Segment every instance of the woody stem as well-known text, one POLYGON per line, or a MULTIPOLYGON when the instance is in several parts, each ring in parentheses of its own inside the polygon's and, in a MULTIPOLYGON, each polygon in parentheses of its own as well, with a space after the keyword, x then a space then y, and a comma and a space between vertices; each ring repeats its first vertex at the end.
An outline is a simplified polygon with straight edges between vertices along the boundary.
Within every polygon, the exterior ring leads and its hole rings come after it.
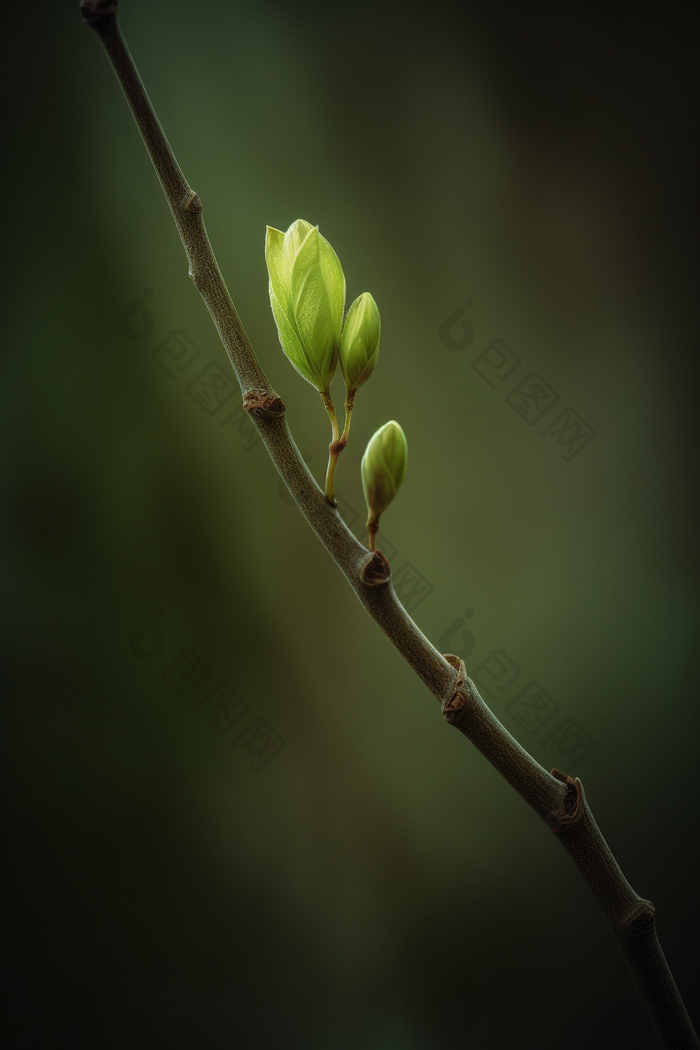
MULTIPOLYGON (((334 509, 333 480, 339 449, 330 457, 325 498, 306 466, 287 426, 284 403, 269 384, 244 330, 219 269, 204 226, 201 201, 185 180, 153 109, 118 26, 115 0, 83 0, 80 13, 100 38, 123 89, 166 196, 183 243, 192 278, 213 319, 241 387, 243 402, 275 465, 307 521, 347 579, 365 609, 438 700, 446 720, 467 737, 533 809, 559 839, 590 888, 611 928, 664 1050, 699 1050, 699 1043, 656 936, 653 906, 631 889, 608 848, 585 801, 580 782, 556 770, 549 773, 525 751, 492 714, 456 657, 441 655, 415 624, 397 597, 389 574, 371 571, 382 560, 379 554, 372 555, 354 536, 334 509)), ((341 443, 329 391, 322 393, 333 427, 333 443, 341 443)), ((350 413, 346 412, 344 438, 349 428, 350 413)), ((371 547, 374 538, 368 521, 371 547)))

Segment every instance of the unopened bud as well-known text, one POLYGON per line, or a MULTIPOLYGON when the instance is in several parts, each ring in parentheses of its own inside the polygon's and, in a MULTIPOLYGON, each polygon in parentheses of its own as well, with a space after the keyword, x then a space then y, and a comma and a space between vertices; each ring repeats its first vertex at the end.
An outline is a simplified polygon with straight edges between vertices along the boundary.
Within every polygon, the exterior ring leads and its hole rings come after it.
POLYGON ((407 440, 401 427, 396 421, 390 421, 378 430, 370 440, 361 463, 362 482, 369 515, 368 526, 371 535, 370 523, 374 523, 375 532, 379 517, 393 500, 405 477, 407 466, 407 440))
POLYGON ((377 362, 379 347, 381 326, 379 312, 375 301, 371 294, 366 292, 361 294, 353 303, 347 313, 342 331, 339 354, 341 371, 348 392, 356 391, 368 380, 377 362))

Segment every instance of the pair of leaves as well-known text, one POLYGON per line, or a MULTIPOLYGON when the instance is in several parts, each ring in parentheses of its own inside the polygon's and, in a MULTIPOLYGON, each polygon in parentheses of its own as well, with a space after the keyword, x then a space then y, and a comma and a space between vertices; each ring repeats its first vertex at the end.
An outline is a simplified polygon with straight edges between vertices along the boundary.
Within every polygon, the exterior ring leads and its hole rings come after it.
POLYGON ((318 228, 303 220, 297 220, 286 233, 267 226, 266 259, 270 280, 270 299, 283 349, 298 372, 321 392, 327 391, 337 368, 346 292, 344 275, 339 259, 329 242, 320 235, 318 228))

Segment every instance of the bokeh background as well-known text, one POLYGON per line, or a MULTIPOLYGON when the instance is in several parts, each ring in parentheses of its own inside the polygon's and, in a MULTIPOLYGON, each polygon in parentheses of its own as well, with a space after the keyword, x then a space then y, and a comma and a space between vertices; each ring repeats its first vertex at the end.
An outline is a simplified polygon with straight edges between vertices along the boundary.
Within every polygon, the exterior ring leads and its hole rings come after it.
MULTIPOLYGON (((465 739, 444 725, 436 703, 373 624, 290 501, 232 398, 212 401, 212 375, 228 375, 228 361, 193 285, 167 205, 104 52, 72 1, 9 9, 6 89, 4 423, 5 674, 15 687, 6 706, 10 890, 5 905, 17 925, 11 994, 21 1025, 15 1046, 419 1049, 655 1046, 655 1042, 601 915, 560 845, 465 739), (230 729, 207 695, 216 686, 240 717, 230 729), (184 349, 193 359, 179 372, 171 354, 184 349)), ((689 1009, 697 1015, 696 805, 697 745, 697 501, 694 102, 697 75, 689 11, 669 4, 658 14, 578 3, 447 7, 155 1, 122 4, 121 25, 182 168, 203 200, 210 237, 248 333, 275 388, 283 395, 297 444, 321 479, 329 434, 320 400, 283 357, 269 308, 263 249, 265 224, 284 229, 299 216, 317 224, 342 258, 350 300, 370 289, 382 310, 380 366, 360 397, 337 483, 347 521, 364 536, 359 461, 371 432, 392 417, 402 422, 411 448, 408 480, 385 519, 384 540, 414 619, 442 651, 458 652, 493 697, 494 711, 541 763, 581 776, 595 814, 633 887, 656 903, 659 935, 689 1009), (594 435, 580 447, 563 445, 549 425, 570 408, 594 435), (559 400, 533 421, 533 402, 512 391, 534 373, 559 400), (548 721, 537 725, 521 695, 546 694, 548 721), (488 370, 501 352, 519 361, 505 380, 488 370)))

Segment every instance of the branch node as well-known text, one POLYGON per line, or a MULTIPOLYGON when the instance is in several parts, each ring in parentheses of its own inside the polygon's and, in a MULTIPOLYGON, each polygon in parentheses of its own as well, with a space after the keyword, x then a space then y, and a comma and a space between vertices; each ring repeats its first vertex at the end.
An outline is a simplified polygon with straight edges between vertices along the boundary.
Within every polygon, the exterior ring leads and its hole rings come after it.
POLYGON ((579 823, 584 813, 582 784, 579 778, 573 778, 555 768, 550 772, 556 779, 567 785, 567 792, 562 802, 558 808, 550 811, 546 821, 554 833, 563 833, 579 823))
POLYGON ((243 398, 243 404, 246 411, 250 414, 262 419, 273 420, 277 419, 284 415, 286 407, 281 397, 273 390, 264 390, 254 389, 246 391, 243 398))
POLYGON ((466 670, 463 660, 459 657, 453 654, 443 654, 443 658, 455 668, 458 672, 458 676, 454 685, 461 684, 466 680, 466 670))
POLYGON ((629 935, 635 936, 649 932, 655 925, 655 908, 651 901, 645 900, 639 900, 625 917, 622 923, 624 931, 629 935))
POLYGON ((442 710, 446 721, 451 725, 455 725, 461 721, 466 711, 466 705, 470 698, 470 694, 465 687, 467 677, 464 661, 454 654, 443 654, 443 658, 458 671, 453 687, 453 691, 449 699, 442 704, 442 710))
POLYGON ((83 0, 80 6, 80 12, 83 19, 87 24, 94 24, 104 17, 108 15, 116 13, 118 6, 117 0, 83 0))
POLYGON ((377 550, 370 555, 364 562, 359 571, 359 578, 362 583, 369 587, 374 587, 388 582, 391 577, 391 569, 388 561, 381 551, 377 550))
POLYGON ((185 206, 185 209, 190 212, 197 213, 201 213, 203 209, 203 205, 197 193, 192 192, 185 206))

